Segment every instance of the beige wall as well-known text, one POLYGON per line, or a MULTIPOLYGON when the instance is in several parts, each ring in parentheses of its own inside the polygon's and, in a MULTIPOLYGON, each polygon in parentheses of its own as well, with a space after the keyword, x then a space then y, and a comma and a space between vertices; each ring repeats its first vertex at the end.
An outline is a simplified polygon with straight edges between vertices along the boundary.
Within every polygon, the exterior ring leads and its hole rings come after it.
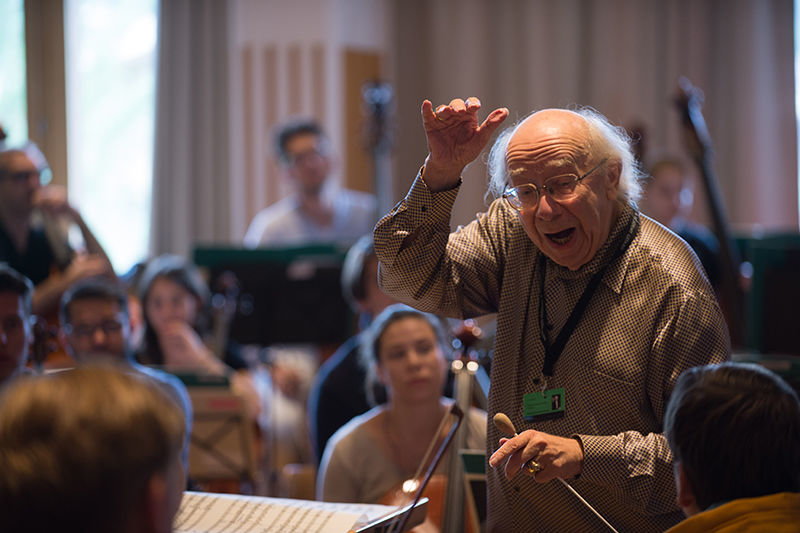
MULTIPOLYGON (((717 173, 731 221, 738 230, 798 228, 798 201, 793 59, 793 12, 791 0, 750 1, 614 0, 398 0, 393 3, 393 77, 398 93, 395 195, 402 195, 427 153, 419 119, 419 103, 426 97, 438 105, 455 97, 480 96, 486 108, 509 107, 512 120, 535 109, 579 104, 593 106, 619 125, 644 124, 650 158, 662 153, 685 154, 680 134, 680 121, 672 103, 679 76, 686 75, 706 93, 704 111, 714 143, 717 173)), ((470 168, 454 211, 454 225, 464 223, 484 208, 485 166, 477 163, 470 168)))

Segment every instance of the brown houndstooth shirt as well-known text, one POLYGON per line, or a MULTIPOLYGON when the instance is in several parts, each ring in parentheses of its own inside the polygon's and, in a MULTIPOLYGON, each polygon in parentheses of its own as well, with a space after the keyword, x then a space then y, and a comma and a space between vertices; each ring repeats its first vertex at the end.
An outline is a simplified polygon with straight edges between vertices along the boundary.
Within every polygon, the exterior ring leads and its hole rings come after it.
MULTIPOLYGON (((579 435, 586 455, 581 476, 568 482, 619 531, 662 531, 681 520, 672 479, 672 456, 662 432, 663 411, 676 379, 685 368, 728 360, 730 349, 727 329, 714 295, 694 253, 677 236, 626 205, 608 238, 611 243, 633 217, 640 217, 640 229, 627 251, 611 264, 557 362, 553 376, 544 380, 547 388, 565 388, 565 417, 533 424, 522 420, 522 395, 542 389, 533 380, 542 377, 544 351, 539 334, 539 252, 522 228, 517 213, 500 198, 468 225, 452 234, 449 230, 450 213, 458 189, 431 194, 419 175, 405 199, 377 224, 374 235, 383 290, 423 310, 463 318, 498 312, 488 417, 505 411, 519 431, 530 428, 561 436, 579 435)), ((528 476, 518 476, 511 482, 488 467, 489 531, 510 532, 544 531, 563 532, 604 531, 606 526, 557 481, 539 485, 528 476)), ((607 242, 591 262, 574 272, 546 260, 545 297, 550 341, 555 338, 591 277, 612 255, 607 242)), ((487 451, 497 449, 500 433, 489 423, 487 451)))

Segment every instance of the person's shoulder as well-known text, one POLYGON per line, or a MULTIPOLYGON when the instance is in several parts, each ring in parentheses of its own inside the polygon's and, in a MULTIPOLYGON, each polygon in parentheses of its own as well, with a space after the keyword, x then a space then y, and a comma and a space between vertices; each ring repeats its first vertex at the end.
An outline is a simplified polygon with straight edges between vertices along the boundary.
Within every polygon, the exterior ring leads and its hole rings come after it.
POLYGON ((366 216, 373 219, 377 209, 377 199, 373 194, 349 189, 339 189, 336 199, 336 203, 341 207, 345 208, 345 211, 349 213, 351 217, 356 216, 366 216))
POLYGON ((188 390, 182 381, 177 377, 164 371, 134 362, 133 367, 135 371, 152 379, 160 383, 165 386, 167 390, 171 392, 181 404, 185 406, 189 401, 188 390))
POLYGON ((641 229, 637 248, 643 255, 648 267, 657 269, 669 277, 675 282, 688 288, 694 287, 699 288, 707 284, 701 264, 695 252, 683 239, 664 226, 646 216, 641 215, 641 229))
POLYGON ((339 192, 340 198, 344 198, 349 202, 356 205, 373 208, 376 206, 377 202, 376 198, 373 194, 355 190, 342 188, 339 192))
POLYGON ((179 378, 167 372, 148 366, 137 363, 135 363, 134 368, 136 371, 149 377, 157 381, 175 386, 177 388, 181 388, 185 389, 185 387, 179 378))
POLYGON ((349 448, 363 444, 370 433, 370 427, 375 425, 378 421, 384 410, 383 406, 377 406, 362 414, 356 416, 336 431, 330 438, 328 445, 337 448, 349 448))
POLYGON ((340 377, 349 382, 352 381, 351 377, 354 371, 356 372, 362 367, 359 361, 360 339, 360 335, 354 335, 347 340, 329 357, 321 364, 316 374, 315 382, 321 386, 331 380, 334 380, 340 377))
MULTIPOLYGON (((507 240, 522 241, 523 243, 531 240, 525 232, 517 211, 512 208, 503 198, 486 198, 490 201, 485 211, 476 213, 473 223, 477 223, 484 227, 492 228, 507 240)), ((459 226, 456 232, 463 228, 459 226)))
POLYGON ((289 196, 278 201, 266 207, 257 213, 253 219, 253 224, 257 223, 264 227, 272 225, 298 211, 297 201, 293 196, 289 196))
POLYGON ((244 244, 253 248, 270 242, 276 239, 283 239, 297 231, 298 223, 296 219, 299 215, 297 202, 295 197, 289 196, 263 209, 256 214, 251 222, 244 239, 244 244))

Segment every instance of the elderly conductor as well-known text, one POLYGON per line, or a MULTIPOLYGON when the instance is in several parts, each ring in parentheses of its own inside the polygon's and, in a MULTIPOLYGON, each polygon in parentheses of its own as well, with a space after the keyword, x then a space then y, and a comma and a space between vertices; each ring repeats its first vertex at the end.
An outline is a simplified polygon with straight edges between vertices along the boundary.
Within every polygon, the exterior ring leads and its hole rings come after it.
POLYGON ((509 111, 497 108, 480 124, 478 98, 468 98, 435 108, 426 100, 421 109, 430 153, 405 199, 377 224, 374 236, 380 267, 379 278, 384 291, 420 309, 463 318, 498 312, 488 415, 504 412, 520 433, 507 440, 492 426, 488 430, 489 531, 601 531, 607 526, 556 478, 564 479, 619 531, 662 531, 681 520, 672 481, 672 457, 662 432, 663 412, 676 378, 685 368, 727 360, 730 349, 727 328, 713 293, 694 253, 673 233, 637 212, 638 175, 627 137, 595 111, 550 109, 536 112, 500 136, 490 154, 491 189, 499 198, 466 227, 450 234, 450 214, 465 167, 477 157, 509 111))

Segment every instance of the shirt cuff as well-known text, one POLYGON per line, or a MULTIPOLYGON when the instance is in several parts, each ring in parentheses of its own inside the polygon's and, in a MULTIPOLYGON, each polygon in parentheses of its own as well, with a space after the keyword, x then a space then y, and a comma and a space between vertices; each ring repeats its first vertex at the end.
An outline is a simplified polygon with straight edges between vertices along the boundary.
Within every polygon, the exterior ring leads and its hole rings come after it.
POLYGON ((622 466, 623 470, 627 470, 624 464, 623 455, 624 450, 619 438, 614 436, 576 435, 571 436, 579 441, 583 449, 584 457, 580 478, 600 484, 612 484, 620 479, 619 467, 622 466))
POLYGON ((452 208, 455 202, 461 183, 461 178, 453 188, 437 192, 432 192, 427 186, 424 181, 424 174, 425 168, 423 164, 406 198, 406 209, 410 210, 413 216, 430 220, 444 220, 449 224, 452 208))

